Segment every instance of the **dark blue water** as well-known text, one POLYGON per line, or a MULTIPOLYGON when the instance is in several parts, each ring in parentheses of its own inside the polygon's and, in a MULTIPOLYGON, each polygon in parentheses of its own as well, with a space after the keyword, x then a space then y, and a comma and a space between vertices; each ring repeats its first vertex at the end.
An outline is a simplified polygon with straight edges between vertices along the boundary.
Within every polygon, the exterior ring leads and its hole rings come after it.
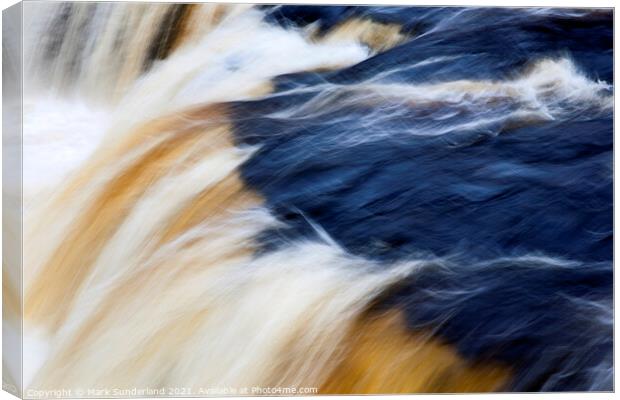
POLYGON ((613 112, 611 104, 613 85, 613 18, 611 10, 280 6, 267 8, 267 21, 293 29, 315 23, 323 33, 348 18, 367 18, 380 23, 398 23, 411 39, 349 68, 319 73, 308 72, 276 77, 276 93, 264 99, 233 104, 235 129, 239 144, 258 145, 260 150, 244 165, 242 175, 247 184, 265 197, 271 210, 288 225, 262 234, 265 251, 297 239, 318 237, 312 225, 319 226, 350 253, 380 261, 380 266, 417 258, 440 259, 443 267, 431 268, 385 295, 385 304, 405 308, 412 329, 431 326, 443 340, 454 344, 465 357, 478 362, 486 360, 502 361, 516 370, 511 390, 610 390, 612 369, 613 145, 613 112))

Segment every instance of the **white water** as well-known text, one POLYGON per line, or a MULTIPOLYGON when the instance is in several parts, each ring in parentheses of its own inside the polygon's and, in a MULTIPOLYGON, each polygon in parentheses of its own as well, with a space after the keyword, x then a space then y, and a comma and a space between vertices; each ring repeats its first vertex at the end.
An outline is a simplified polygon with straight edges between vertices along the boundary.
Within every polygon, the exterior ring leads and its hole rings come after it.
MULTIPOLYGON (((365 261, 351 258, 332 245, 306 243, 259 259, 251 258, 252 238, 276 222, 255 202, 248 208, 233 208, 230 215, 206 220, 166 244, 156 245, 158 233, 171 224, 171 219, 210 187, 215 190, 227 180, 248 154, 232 148, 218 150, 209 157, 202 156, 211 146, 208 129, 197 145, 187 149, 161 178, 153 177, 112 236, 108 238, 94 261, 74 267, 90 269, 83 282, 63 295, 74 298, 58 326, 52 327, 34 317, 25 321, 30 334, 25 343, 25 386, 38 389, 92 387, 151 387, 163 383, 187 387, 270 383, 276 378, 289 385, 318 385, 328 363, 352 320, 374 292, 402 273, 402 269, 379 275, 366 272, 365 261), (288 375, 269 370, 289 355, 295 341, 297 374, 288 375), (123 301, 115 305, 112 313, 103 311, 108 303, 118 301, 118 288, 137 278, 141 285, 122 291, 123 301), (85 325, 99 324, 84 337, 85 325), (139 366, 128 362, 141 353, 139 366), (151 349, 148 343, 154 340, 161 344, 151 349)), ((162 138, 140 136, 133 130, 146 122, 199 105, 264 95, 270 91, 269 78, 279 74, 319 68, 343 67, 363 60, 369 51, 358 43, 316 44, 305 39, 301 33, 266 25, 255 10, 238 11, 192 43, 188 43, 130 83, 121 80, 133 75, 124 64, 115 69, 114 49, 96 39, 109 37, 119 29, 109 15, 121 15, 120 23, 129 25, 160 24, 161 11, 144 15, 128 5, 104 5, 95 9, 88 37, 64 38, 63 53, 49 71, 41 72, 26 90, 24 137, 24 191, 27 201, 26 237, 34 251, 25 255, 27 296, 47 298, 46 291, 56 283, 62 286, 74 278, 45 273, 50 258, 75 229, 82 214, 116 175, 175 132, 152 132, 162 138), (72 57, 82 57, 78 79, 67 79, 66 71, 72 57), (132 139, 142 141, 131 152, 117 150, 132 139), (112 91, 100 85, 104 81, 113 83, 112 91), (58 200, 67 189, 71 195, 66 200, 58 200), (48 284, 32 288, 40 278, 48 284), (83 48, 76 42, 86 39, 87 46, 83 48), (87 183, 80 176, 89 170, 87 183)), ((86 18, 90 9, 81 7, 72 18, 78 21, 86 18)), ((41 46, 30 42, 28 48, 37 53, 41 46)), ((46 301, 37 308, 53 306, 46 301)), ((224 197, 215 205, 227 204, 224 197)), ((105 226, 106 221, 90 221, 105 226)))

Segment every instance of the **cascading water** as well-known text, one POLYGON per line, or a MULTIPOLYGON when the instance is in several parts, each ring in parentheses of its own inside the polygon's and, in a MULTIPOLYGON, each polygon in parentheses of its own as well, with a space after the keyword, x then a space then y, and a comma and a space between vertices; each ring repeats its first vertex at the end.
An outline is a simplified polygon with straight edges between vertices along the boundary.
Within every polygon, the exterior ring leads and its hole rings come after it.
POLYGON ((611 390, 612 346, 612 16, 608 10, 282 6, 122 3, 47 3, 25 2, 25 46, 30 77, 24 89, 24 197, 25 203, 24 306, 26 387, 50 398, 58 388, 91 389, 100 395, 156 394, 205 395, 214 387, 247 388, 318 388, 319 393, 384 393, 516 390, 611 390))

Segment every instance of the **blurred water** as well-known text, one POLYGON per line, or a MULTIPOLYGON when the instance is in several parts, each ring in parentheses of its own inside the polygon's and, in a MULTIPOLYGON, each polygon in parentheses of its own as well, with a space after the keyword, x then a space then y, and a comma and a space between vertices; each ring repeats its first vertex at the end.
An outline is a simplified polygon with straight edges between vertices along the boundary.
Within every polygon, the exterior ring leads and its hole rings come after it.
POLYGON ((613 70, 612 11, 595 9, 262 6, 205 4, 53 3, 25 3, 29 81, 25 88, 24 131, 24 194, 28 202, 26 238, 34 251, 26 254, 26 323, 37 335, 31 342, 50 351, 26 380, 33 387, 130 387, 164 384, 195 388, 212 384, 314 386, 342 393, 483 390, 611 390, 612 363, 613 70), (454 351, 455 364, 421 366, 440 375, 485 365, 510 377, 489 383, 471 378, 466 386, 426 382, 378 355, 372 362, 390 369, 391 379, 379 384, 326 385, 358 338, 355 328, 371 309, 402 311, 402 325, 411 332, 428 332, 454 351))

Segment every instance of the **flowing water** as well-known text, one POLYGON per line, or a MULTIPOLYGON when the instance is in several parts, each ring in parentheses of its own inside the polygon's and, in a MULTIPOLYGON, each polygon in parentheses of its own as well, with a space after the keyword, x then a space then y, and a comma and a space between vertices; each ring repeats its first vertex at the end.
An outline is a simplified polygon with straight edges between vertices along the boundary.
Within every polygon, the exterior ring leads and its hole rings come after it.
POLYGON ((214 388, 316 388, 322 393, 380 393, 515 390, 612 390, 612 336, 612 149, 613 143, 612 14, 610 10, 478 8, 267 6, 200 4, 99 3, 28 3, 24 4, 24 44, 29 75, 24 87, 24 267, 25 385, 33 390, 82 389, 119 390, 173 388, 177 396, 214 388))

